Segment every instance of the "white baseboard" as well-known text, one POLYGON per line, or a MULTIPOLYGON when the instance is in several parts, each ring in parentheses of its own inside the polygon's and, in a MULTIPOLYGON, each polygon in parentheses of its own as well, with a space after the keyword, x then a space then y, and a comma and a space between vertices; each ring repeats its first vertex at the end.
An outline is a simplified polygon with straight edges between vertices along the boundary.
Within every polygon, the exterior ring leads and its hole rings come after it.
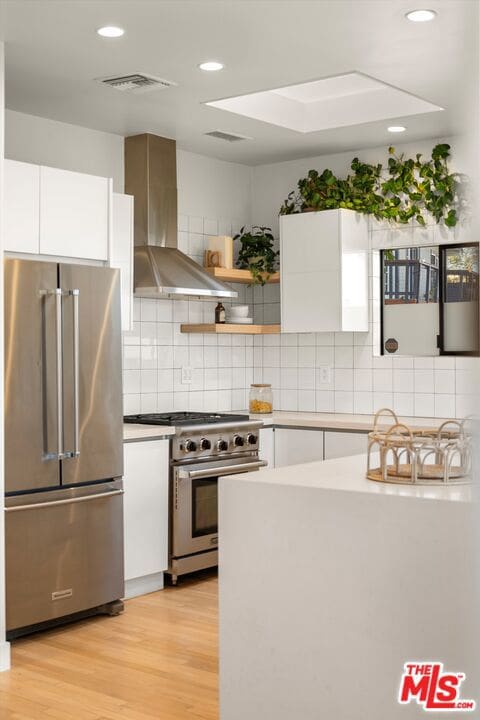
POLYGON ((163 589, 164 585, 164 572, 156 573, 150 575, 132 579, 125 581, 125 593, 124 598, 127 599, 150 593, 163 589))
POLYGON ((11 665, 10 658, 10 643, 5 641, 0 642, 0 672, 4 671, 9 670, 11 665))

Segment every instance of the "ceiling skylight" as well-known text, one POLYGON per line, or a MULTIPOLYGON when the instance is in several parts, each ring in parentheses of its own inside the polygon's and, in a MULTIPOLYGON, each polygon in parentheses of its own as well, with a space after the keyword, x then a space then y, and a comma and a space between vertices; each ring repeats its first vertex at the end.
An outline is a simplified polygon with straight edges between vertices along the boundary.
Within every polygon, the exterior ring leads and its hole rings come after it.
POLYGON ((345 126, 349 126, 419 114, 439 111, 443 108, 375 79, 357 72, 351 72, 346 74, 290 86, 207 102, 207 105, 302 133, 308 133, 345 126))

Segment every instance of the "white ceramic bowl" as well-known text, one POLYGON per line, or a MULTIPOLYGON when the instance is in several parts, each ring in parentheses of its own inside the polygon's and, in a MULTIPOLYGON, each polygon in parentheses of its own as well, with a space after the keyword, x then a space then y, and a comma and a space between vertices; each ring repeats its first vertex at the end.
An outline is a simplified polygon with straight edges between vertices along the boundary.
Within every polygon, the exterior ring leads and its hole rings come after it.
POLYGON ((233 317, 238 318, 248 317, 249 307, 248 305, 239 305, 235 306, 230 307, 230 315, 233 319, 233 317))
POLYGON ((236 318, 231 318, 232 325, 233 324, 253 324, 253 318, 249 317, 234 317, 236 318))

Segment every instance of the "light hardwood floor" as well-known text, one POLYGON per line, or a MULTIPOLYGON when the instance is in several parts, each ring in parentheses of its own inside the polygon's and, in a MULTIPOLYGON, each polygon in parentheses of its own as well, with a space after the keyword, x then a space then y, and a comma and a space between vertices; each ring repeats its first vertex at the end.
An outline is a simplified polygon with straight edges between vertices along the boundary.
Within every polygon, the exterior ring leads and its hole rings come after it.
POLYGON ((6 720, 218 720, 217 669, 217 580, 213 576, 198 580, 183 580, 179 586, 127 601, 124 614, 114 618, 98 617, 15 641, 13 645, 13 667, 10 672, 0 673, 0 719, 6 720))

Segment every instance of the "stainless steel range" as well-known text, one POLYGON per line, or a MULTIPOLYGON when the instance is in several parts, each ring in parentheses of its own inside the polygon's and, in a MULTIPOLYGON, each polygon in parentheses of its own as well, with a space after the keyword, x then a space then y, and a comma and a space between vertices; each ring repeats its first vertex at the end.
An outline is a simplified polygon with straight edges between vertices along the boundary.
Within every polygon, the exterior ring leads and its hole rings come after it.
POLYGON ((254 471, 268 464, 259 459, 259 429, 264 424, 260 421, 251 421, 247 415, 190 413, 135 415, 125 417, 125 422, 155 425, 174 426, 176 431, 171 440, 170 465, 170 552, 169 573, 175 585, 178 576, 197 570, 216 566, 218 562, 218 502, 217 489, 219 477, 254 471))

